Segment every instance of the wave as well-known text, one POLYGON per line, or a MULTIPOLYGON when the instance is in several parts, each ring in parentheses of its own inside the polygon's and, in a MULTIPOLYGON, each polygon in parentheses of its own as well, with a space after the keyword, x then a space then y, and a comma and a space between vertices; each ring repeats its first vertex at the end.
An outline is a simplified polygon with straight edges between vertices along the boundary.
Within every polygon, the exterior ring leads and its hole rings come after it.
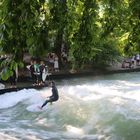
MULTIPOLYGON (((71 85, 67 80, 65 85, 58 85, 58 89, 60 97, 60 99, 52 105, 49 104, 41 111, 37 109, 37 106, 42 105, 46 98, 51 95, 51 89, 46 88, 46 89, 38 91, 33 89, 23 90, 16 92, 7 93, 0 96, 0 108, 2 111, 0 118, 0 124, 2 128, 3 121, 6 129, 1 129, 5 132, 10 130, 13 135, 17 135, 21 137, 26 135, 26 138, 31 139, 34 135, 39 139, 66 139, 88 140, 93 139, 108 139, 112 140, 119 139, 128 139, 127 133, 132 133, 132 130, 139 130, 140 122, 139 124, 140 116, 140 80, 110 79, 100 79, 96 80, 92 79, 88 80, 83 78, 80 83, 76 83, 71 80, 71 85), (23 127, 27 128, 30 134, 30 138, 28 136, 26 129, 23 127), (16 130, 12 130, 11 127, 16 127, 16 130), (22 131, 22 134, 19 132, 22 131)), ((135 137, 139 137, 139 133, 136 132, 135 137)), ((133 139, 134 135, 129 138, 133 139)))

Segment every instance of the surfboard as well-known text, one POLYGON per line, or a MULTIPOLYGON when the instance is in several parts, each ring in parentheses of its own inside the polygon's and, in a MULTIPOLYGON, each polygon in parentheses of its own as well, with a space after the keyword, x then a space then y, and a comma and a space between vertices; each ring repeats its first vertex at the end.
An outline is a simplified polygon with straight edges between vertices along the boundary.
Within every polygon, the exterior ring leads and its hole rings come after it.
POLYGON ((28 106, 26 109, 31 112, 40 112, 45 110, 45 108, 41 109, 40 106, 40 104, 35 104, 28 106))
POLYGON ((47 76, 51 75, 52 74, 47 72, 49 71, 46 69, 48 69, 46 65, 45 68, 43 70, 42 75, 42 79, 44 83, 45 81, 47 76))
POLYGON ((29 71, 30 69, 31 65, 27 65, 26 67, 29 71))

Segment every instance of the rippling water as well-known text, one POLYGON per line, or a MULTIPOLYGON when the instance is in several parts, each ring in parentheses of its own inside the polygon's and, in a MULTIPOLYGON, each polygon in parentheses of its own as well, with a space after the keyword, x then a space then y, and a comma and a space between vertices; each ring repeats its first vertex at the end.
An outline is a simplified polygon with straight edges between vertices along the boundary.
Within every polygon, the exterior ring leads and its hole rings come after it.
POLYGON ((43 104, 47 96, 51 95, 51 89, 47 88, 39 91, 33 89, 25 90, 25 89, 18 92, 13 92, 0 95, 0 140, 140 140, 140 73, 128 73, 124 74, 118 74, 102 76, 96 76, 83 78, 79 78, 57 81, 57 84, 60 96, 60 100, 52 104, 53 105, 48 104, 42 111, 36 107, 43 104))

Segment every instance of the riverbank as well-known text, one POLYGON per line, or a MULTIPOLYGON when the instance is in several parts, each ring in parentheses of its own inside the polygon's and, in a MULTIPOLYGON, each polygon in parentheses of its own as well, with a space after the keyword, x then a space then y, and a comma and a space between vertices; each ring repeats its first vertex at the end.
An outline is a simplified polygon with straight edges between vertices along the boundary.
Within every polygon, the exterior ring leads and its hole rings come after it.
MULTIPOLYGON (((81 77, 102 75, 113 74, 118 73, 122 73, 139 72, 140 70, 140 66, 136 66, 133 68, 123 68, 122 69, 121 64, 117 64, 104 68, 89 68, 81 70, 74 71, 68 70, 61 70, 58 72, 53 72, 48 78, 48 80, 56 80, 72 78, 81 77)), ((30 85, 32 85, 33 82, 31 78, 30 73, 28 70, 23 71, 25 72, 21 72, 19 78, 18 77, 17 87, 25 86, 30 85)), ((1 81, 1 83, 2 83, 7 87, 9 87, 10 86, 8 81, 1 81)))
MULTIPOLYGON (((61 70, 58 72, 52 72, 50 76, 49 75, 50 80, 53 79, 53 80, 58 79, 64 79, 71 78, 80 77, 94 75, 92 76, 97 75, 103 75, 108 74, 121 73, 132 72, 136 72, 140 71, 140 66, 136 66, 133 68, 122 68, 120 63, 118 64, 117 64, 104 68, 89 68, 81 70, 74 71, 70 70, 61 70)), ((20 82, 25 81, 31 81, 30 74, 27 70, 26 75, 23 76, 22 74, 19 78, 19 80, 20 82)))

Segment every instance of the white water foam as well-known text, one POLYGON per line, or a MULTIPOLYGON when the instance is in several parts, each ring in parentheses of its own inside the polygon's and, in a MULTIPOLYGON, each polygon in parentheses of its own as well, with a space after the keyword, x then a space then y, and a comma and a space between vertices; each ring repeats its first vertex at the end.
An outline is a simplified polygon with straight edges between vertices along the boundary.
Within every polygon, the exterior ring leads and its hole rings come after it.
MULTIPOLYGON (((103 126, 110 120, 116 115, 123 115, 126 119, 126 120, 130 119, 135 120, 140 120, 140 92, 139 83, 134 83, 130 81, 122 81, 116 80, 118 81, 99 81, 99 83, 82 84, 73 86, 72 85, 68 86, 59 86, 58 88, 60 97, 59 101, 58 101, 48 108, 47 109, 49 116, 44 115, 40 115, 40 117, 35 120, 38 125, 42 125, 47 128, 50 127, 54 127, 55 131, 58 126, 58 121, 61 122, 59 127, 65 127, 65 131, 59 132, 45 132, 47 131, 42 132, 44 136, 46 139, 56 138, 61 139, 76 139, 82 140, 86 139, 88 140, 93 139, 91 140, 98 139, 105 139, 110 132, 114 129, 113 126, 103 126), (87 119, 82 126, 75 123, 70 124, 70 119, 71 117, 77 122, 76 118, 87 119), (90 132, 94 132, 94 128, 97 134, 90 132), (61 123, 64 124, 66 125, 61 126, 61 123), (110 115, 107 116, 108 112, 110 115)), ((47 96, 51 95, 51 91, 47 89, 40 91, 35 90, 31 89, 32 90, 24 90, 17 92, 7 93, 0 96, 0 101, 1 103, 0 108, 6 108, 14 106, 20 102, 27 105, 27 110, 35 113, 35 107, 43 103, 47 96), (8 102, 6 104, 4 100, 8 102)), ((44 114, 43 112, 39 114, 44 114)), ((35 135, 39 135, 39 133, 35 135)), ((26 130, 25 133, 26 135, 26 130)))
MULTIPOLYGON (((69 101, 69 104, 73 103, 71 102, 76 102, 78 101, 81 105, 86 103, 88 104, 96 102, 103 102, 103 100, 107 100, 105 103, 108 101, 108 104, 110 104, 110 108, 109 106, 110 111, 115 112, 119 114, 121 114, 127 118, 125 119, 140 120, 140 85, 137 81, 136 85, 135 82, 127 81, 120 81, 118 80, 114 82, 111 82, 112 84, 108 86, 108 84, 101 82, 103 83, 98 83, 93 85, 91 84, 87 84, 72 86, 67 86, 61 87, 62 93, 66 94, 65 93, 66 90, 67 92, 66 98, 64 95, 65 100, 69 101)), ((106 111, 106 110, 105 106, 103 106, 104 110, 105 113, 106 111)), ((90 129, 90 127, 91 126, 84 126, 89 128, 86 129, 90 129)), ((94 118, 95 114, 93 115, 90 116, 94 118)), ((90 123, 92 122, 91 120, 90 123)))
POLYGON ((23 90, 16 92, 12 92, 4 94, 0 96, 0 100, 1 104, 0 105, 0 109, 12 107, 13 106, 20 102, 33 96, 33 94, 34 93, 30 92, 30 90, 23 90))
MULTIPOLYGON (((93 84, 87 84, 72 86, 67 86, 59 87, 58 90, 59 88, 60 99, 61 103, 58 104, 60 104, 64 102, 68 102, 70 101, 75 102, 76 100, 80 102, 80 101, 84 103, 89 102, 96 101, 100 100, 99 101, 104 98, 111 98, 112 102, 119 104, 121 104, 123 103, 121 99, 124 98, 129 100, 133 100, 137 101, 133 104, 137 104, 138 107, 140 103, 140 88, 138 88, 139 85, 132 84, 131 82, 122 82, 126 84, 125 85, 129 85, 129 91, 120 90, 120 87, 123 88, 124 84, 119 85, 119 87, 113 84, 110 86, 105 85, 104 83, 97 84, 91 85, 93 84)), ((28 105, 27 110, 31 110, 35 107, 40 105, 45 101, 46 97, 51 95, 51 91, 50 89, 46 89, 42 91, 38 91, 33 89, 29 89, 27 90, 26 89, 16 92, 12 92, 4 94, 0 96, 0 100, 1 104, 0 105, 0 109, 7 108, 14 106, 20 102, 23 102, 28 105)))

